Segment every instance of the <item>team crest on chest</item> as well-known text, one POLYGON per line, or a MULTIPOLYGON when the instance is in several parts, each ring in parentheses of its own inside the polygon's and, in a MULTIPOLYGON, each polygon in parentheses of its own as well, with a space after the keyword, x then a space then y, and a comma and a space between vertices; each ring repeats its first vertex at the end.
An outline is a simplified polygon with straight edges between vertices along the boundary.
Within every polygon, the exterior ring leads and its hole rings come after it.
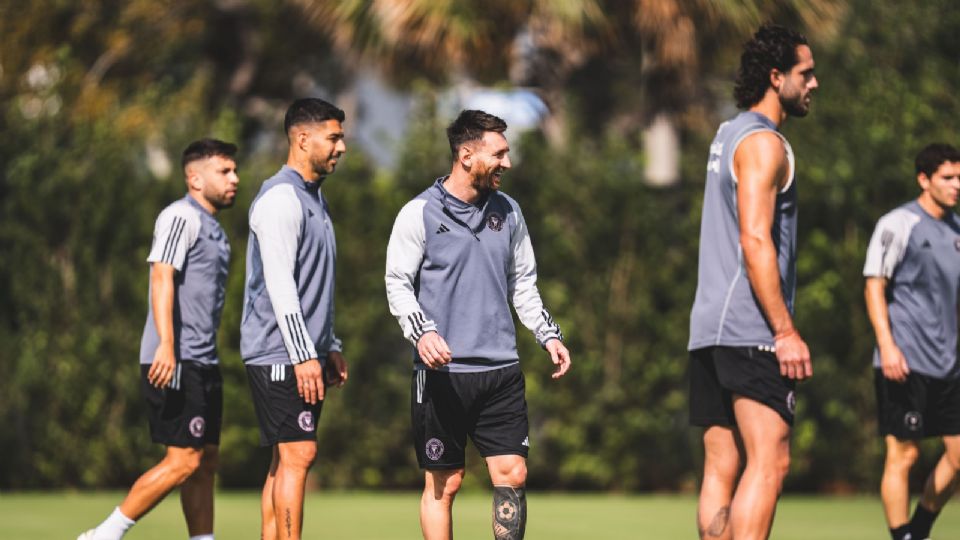
POLYGON ((504 222, 503 216, 495 212, 491 212, 487 217, 487 227, 494 231, 498 232, 502 230, 504 222))

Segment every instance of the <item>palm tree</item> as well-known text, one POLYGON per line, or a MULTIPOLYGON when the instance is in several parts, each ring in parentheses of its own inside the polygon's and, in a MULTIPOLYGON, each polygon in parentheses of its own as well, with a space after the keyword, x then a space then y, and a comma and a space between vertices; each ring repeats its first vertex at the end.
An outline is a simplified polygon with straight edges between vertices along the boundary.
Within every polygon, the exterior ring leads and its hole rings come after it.
MULTIPOLYGON (((378 65, 400 84, 424 77, 439 83, 471 78, 490 83, 508 78, 513 84, 537 88, 558 119, 563 117, 565 96, 570 92, 599 96, 586 106, 603 109, 593 116, 624 132, 647 130, 646 142, 665 148, 648 156, 648 181, 670 184, 677 179, 678 131, 698 115, 684 115, 694 104, 710 110, 713 98, 703 86, 704 74, 718 71, 711 62, 722 58, 724 67, 733 63, 730 56, 760 23, 766 20, 788 20, 811 30, 817 38, 829 37, 845 14, 846 0, 549 0, 296 0, 318 31, 328 34, 339 51, 352 63, 367 61, 378 65), (573 80, 577 70, 600 63, 608 66, 581 81, 573 80), (628 84, 633 91, 611 92, 628 84), (666 155, 666 164, 656 160, 666 155)), ((562 140, 563 128, 554 128, 554 140, 562 140)), ((703 124, 688 127, 704 129, 703 124)))

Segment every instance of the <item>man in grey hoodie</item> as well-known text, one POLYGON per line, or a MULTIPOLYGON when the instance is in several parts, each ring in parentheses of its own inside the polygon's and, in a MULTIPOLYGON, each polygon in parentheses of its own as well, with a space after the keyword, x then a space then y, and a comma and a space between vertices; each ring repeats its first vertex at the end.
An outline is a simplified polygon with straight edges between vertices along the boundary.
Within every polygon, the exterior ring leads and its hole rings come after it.
POLYGON ((499 191, 502 173, 511 167, 505 121, 482 111, 466 110, 446 129, 453 157, 452 171, 404 206, 397 217, 388 246, 385 281, 390 309, 415 349, 411 400, 414 442, 419 464, 425 471, 425 486, 419 512, 424 539, 448 539, 452 537, 452 503, 464 476, 466 439, 468 435, 486 461, 494 488, 493 527, 497 539, 522 539, 526 521, 525 480, 529 444, 527 410, 510 303, 555 364, 554 380, 564 375, 570 367, 570 357, 559 328, 543 305, 536 284, 536 265, 530 237, 517 202, 499 191))
POLYGON ((245 293, 241 330, 241 354, 245 364, 261 432, 261 445, 273 447, 273 459, 265 481, 261 504, 263 540, 301 538, 306 475, 316 456, 316 428, 325 394, 326 382, 341 385, 347 380, 347 365, 341 353, 341 342, 334 333, 334 279, 336 248, 334 230, 320 185, 333 171, 346 149, 342 124, 345 118, 343 111, 321 99, 308 98, 295 101, 286 112, 284 126, 289 144, 287 163, 272 177, 264 182, 249 211, 250 235, 248 244, 245 293))

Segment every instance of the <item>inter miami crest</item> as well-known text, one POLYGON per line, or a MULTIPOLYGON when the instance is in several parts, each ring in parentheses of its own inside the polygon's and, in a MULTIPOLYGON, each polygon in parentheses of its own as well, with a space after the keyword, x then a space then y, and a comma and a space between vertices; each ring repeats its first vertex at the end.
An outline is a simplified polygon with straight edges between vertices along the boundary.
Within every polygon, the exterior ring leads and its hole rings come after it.
POLYGON ((914 411, 908 411, 904 416, 904 422, 905 426, 908 430, 913 432, 917 432, 921 430, 923 426, 923 421, 921 413, 914 411))
POLYGON ((487 224, 488 228, 496 232, 498 232, 502 230, 504 222, 504 218, 499 214, 495 212, 491 212, 487 217, 487 224))
POLYGON ((190 420, 189 425, 189 431, 191 435, 195 438, 199 438, 203 436, 205 429, 205 419, 200 416, 196 416, 190 420))
POLYGON ((438 438, 432 438, 425 444, 425 453, 428 458, 433 461, 438 461, 442 456, 444 452, 444 445, 438 438))
POLYGON ((298 419, 298 424, 301 429, 306 432, 310 432, 314 430, 314 420, 313 415, 311 411, 304 411, 299 414, 298 419))

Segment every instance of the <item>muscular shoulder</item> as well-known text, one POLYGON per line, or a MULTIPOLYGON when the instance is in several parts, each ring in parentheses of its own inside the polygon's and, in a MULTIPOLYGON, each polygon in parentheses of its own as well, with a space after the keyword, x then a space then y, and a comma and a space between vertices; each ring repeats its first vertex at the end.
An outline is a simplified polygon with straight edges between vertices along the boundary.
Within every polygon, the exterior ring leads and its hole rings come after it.
POLYGON ((747 134, 737 145, 733 159, 734 175, 735 180, 745 179, 776 182, 779 186, 785 183, 789 167, 788 153, 782 137, 775 131, 768 129, 764 129, 747 134))

